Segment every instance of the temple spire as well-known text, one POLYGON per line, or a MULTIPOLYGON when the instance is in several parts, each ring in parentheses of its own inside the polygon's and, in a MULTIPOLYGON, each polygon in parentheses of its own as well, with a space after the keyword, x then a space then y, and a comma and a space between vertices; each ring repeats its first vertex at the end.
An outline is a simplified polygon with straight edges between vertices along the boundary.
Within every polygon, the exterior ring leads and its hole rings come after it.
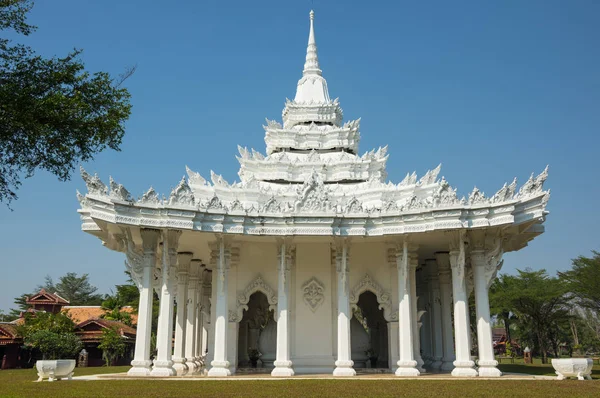
POLYGON ((304 76, 312 74, 322 75, 322 72, 319 66, 317 51, 317 47, 315 39, 314 28, 314 17, 315 13, 312 9, 310 12, 310 27, 306 58, 303 73, 304 76))
POLYGON ((326 80, 322 77, 322 72, 320 68, 317 53, 317 49, 314 31, 314 11, 310 10, 310 26, 305 65, 304 63, 303 75, 298 84, 295 98, 295 102, 299 103, 326 104, 330 102, 326 80))

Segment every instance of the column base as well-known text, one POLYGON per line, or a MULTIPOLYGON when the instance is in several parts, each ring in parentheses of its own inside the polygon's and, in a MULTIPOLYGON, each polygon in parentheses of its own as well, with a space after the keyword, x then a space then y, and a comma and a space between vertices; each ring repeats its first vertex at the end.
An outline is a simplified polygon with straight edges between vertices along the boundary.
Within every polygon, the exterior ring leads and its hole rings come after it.
POLYGON ((211 368, 208 372, 208 377, 226 377, 231 376, 231 372, 229 369, 230 365, 228 361, 219 361, 213 360, 211 363, 211 368))
POLYGON ((417 367, 416 365, 417 370, 421 373, 425 373, 426 371, 424 367, 424 362, 420 355, 415 358, 417 363, 417 367))
POLYGON ((178 376, 182 376, 186 375, 189 371, 189 368, 186 363, 186 358, 182 358, 174 357, 173 360, 173 368, 175 369, 176 373, 178 376))
POLYGON ((440 357, 436 357, 431 364, 431 369, 434 370, 441 370, 443 363, 440 357))
POLYGON ((442 360, 442 364, 440 370, 445 371, 452 371, 454 368, 454 359, 449 360, 443 359, 442 360))
POLYGON ((494 360, 487 360, 489 361, 482 360, 478 360, 479 369, 478 367, 478 373, 480 377, 498 377, 502 376, 502 373, 497 367, 498 362, 494 360))
POLYGON ((336 367, 333 372, 333 376, 346 377, 351 377, 356 375, 356 371, 353 368, 354 362, 351 360, 337 360, 335 363, 336 367))
POLYGON ((454 361, 455 368, 452 370, 451 375, 454 377, 477 377, 478 373, 476 369, 474 369, 475 363, 472 361, 454 361))
POLYGON ((178 374, 173 367, 173 361, 169 360, 154 360, 154 366, 151 372, 151 376, 166 377, 175 376, 178 374))
POLYGON ((271 373, 272 376, 281 377, 289 377, 294 376, 295 372, 292 368, 292 362, 288 360, 283 361, 279 361, 275 360, 274 363, 275 367, 271 373))
POLYGON ((188 369, 187 375, 190 375, 198 373, 198 366, 196 362, 192 359, 187 359, 185 363, 188 369))
POLYGON ((413 377, 420 376, 421 372, 417 368, 417 361, 413 360, 404 361, 400 359, 397 363, 398 367, 395 372, 395 375, 401 377, 413 377))
POLYGON ((152 361, 150 360, 143 361, 133 360, 131 363, 132 368, 126 373, 130 376, 150 376, 152 368, 152 361))

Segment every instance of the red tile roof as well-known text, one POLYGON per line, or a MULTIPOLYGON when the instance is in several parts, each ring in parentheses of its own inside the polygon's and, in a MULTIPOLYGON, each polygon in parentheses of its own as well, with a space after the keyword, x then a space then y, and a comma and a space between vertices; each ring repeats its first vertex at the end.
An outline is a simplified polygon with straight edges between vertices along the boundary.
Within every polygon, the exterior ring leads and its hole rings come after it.
POLYGON ((21 338, 18 335, 17 329, 17 325, 13 323, 4 322, 0 322, 0 345, 12 344, 14 343, 21 342, 21 338))
POLYGON ((99 342, 101 339, 103 334, 103 330, 110 328, 116 328, 121 336, 129 339, 133 343, 135 339, 136 331, 135 329, 121 322, 103 319, 101 318, 92 318, 78 324, 76 333, 83 342, 99 342))
MULTIPOLYGON (((89 319, 101 318, 106 312, 101 306, 65 306, 62 308, 62 312, 70 316, 73 321, 77 324, 85 321, 89 319)), ((130 314, 132 322, 135 325, 137 322, 137 314, 134 313, 134 308, 129 306, 121 307, 121 312, 125 312, 130 314)))
POLYGON ((26 304, 30 305, 41 304, 49 304, 68 305, 69 301, 63 298, 56 293, 48 293, 45 289, 41 289, 38 293, 31 297, 27 297, 26 304))

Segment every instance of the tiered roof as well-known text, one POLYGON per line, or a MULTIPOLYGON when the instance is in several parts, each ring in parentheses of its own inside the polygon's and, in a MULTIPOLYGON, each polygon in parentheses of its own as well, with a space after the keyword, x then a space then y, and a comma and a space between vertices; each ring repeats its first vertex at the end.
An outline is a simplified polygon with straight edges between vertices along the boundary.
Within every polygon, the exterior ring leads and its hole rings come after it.
POLYGON ((239 148, 240 155, 239 160, 241 167, 239 173, 242 182, 253 180, 278 183, 303 183, 314 173, 326 183, 358 183, 370 180, 384 181, 386 177, 385 166, 387 157, 385 148, 358 156, 359 132, 359 119, 343 124, 343 112, 337 99, 331 100, 327 84, 320 68, 314 30, 314 12, 311 10, 309 36, 305 63, 302 76, 298 83, 294 100, 287 100, 282 114, 283 124, 273 121, 267 120, 265 141, 267 145, 267 156, 263 155, 253 149, 239 148))
POLYGON ((265 129, 266 155, 255 150, 239 147, 240 182, 229 183, 222 176, 211 171, 209 181, 187 167, 187 174, 171 192, 168 198, 162 198, 152 187, 135 201, 125 188, 110 178, 110 185, 106 186, 99 177, 80 170, 88 191, 85 196, 77 193, 81 206, 82 229, 98 236, 109 246, 122 250, 122 245, 113 239, 105 226, 111 224, 158 228, 173 228, 212 232, 255 235, 322 235, 375 236, 457 229, 501 226, 505 229, 512 226, 513 242, 505 243, 505 251, 517 250, 543 231, 549 192, 542 188, 548 175, 547 168, 537 176, 532 175, 520 188, 515 181, 506 184, 490 197, 475 187, 467 197, 459 197, 456 190, 440 175, 441 165, 419 177, 414 173, 408 173, 400 183, 388 182, 386 172, 387 146, 358 155, 359 120, 343 123, 343 114, 337 99, 331 101, 318 59, 314 30, 314 13, 311 11, 309 37, 303 74, 298 83, 294 100, 288 100, 283 111, 283 124, 268 120, 265 129))

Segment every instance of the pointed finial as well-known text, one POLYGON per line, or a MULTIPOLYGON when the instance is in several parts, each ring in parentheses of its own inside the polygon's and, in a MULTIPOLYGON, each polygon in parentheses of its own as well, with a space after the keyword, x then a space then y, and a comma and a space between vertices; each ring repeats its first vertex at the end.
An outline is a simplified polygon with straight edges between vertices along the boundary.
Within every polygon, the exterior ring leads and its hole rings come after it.
POLYGON ((304 66, 303 75, 312 74, 321 75, 322 71, 320 70, 318 58, 317 53, 317 49, 314 31, 314 12, 312 9, 310 12, 310 25, 308 45, 307 48, 306 61, 304 66))

